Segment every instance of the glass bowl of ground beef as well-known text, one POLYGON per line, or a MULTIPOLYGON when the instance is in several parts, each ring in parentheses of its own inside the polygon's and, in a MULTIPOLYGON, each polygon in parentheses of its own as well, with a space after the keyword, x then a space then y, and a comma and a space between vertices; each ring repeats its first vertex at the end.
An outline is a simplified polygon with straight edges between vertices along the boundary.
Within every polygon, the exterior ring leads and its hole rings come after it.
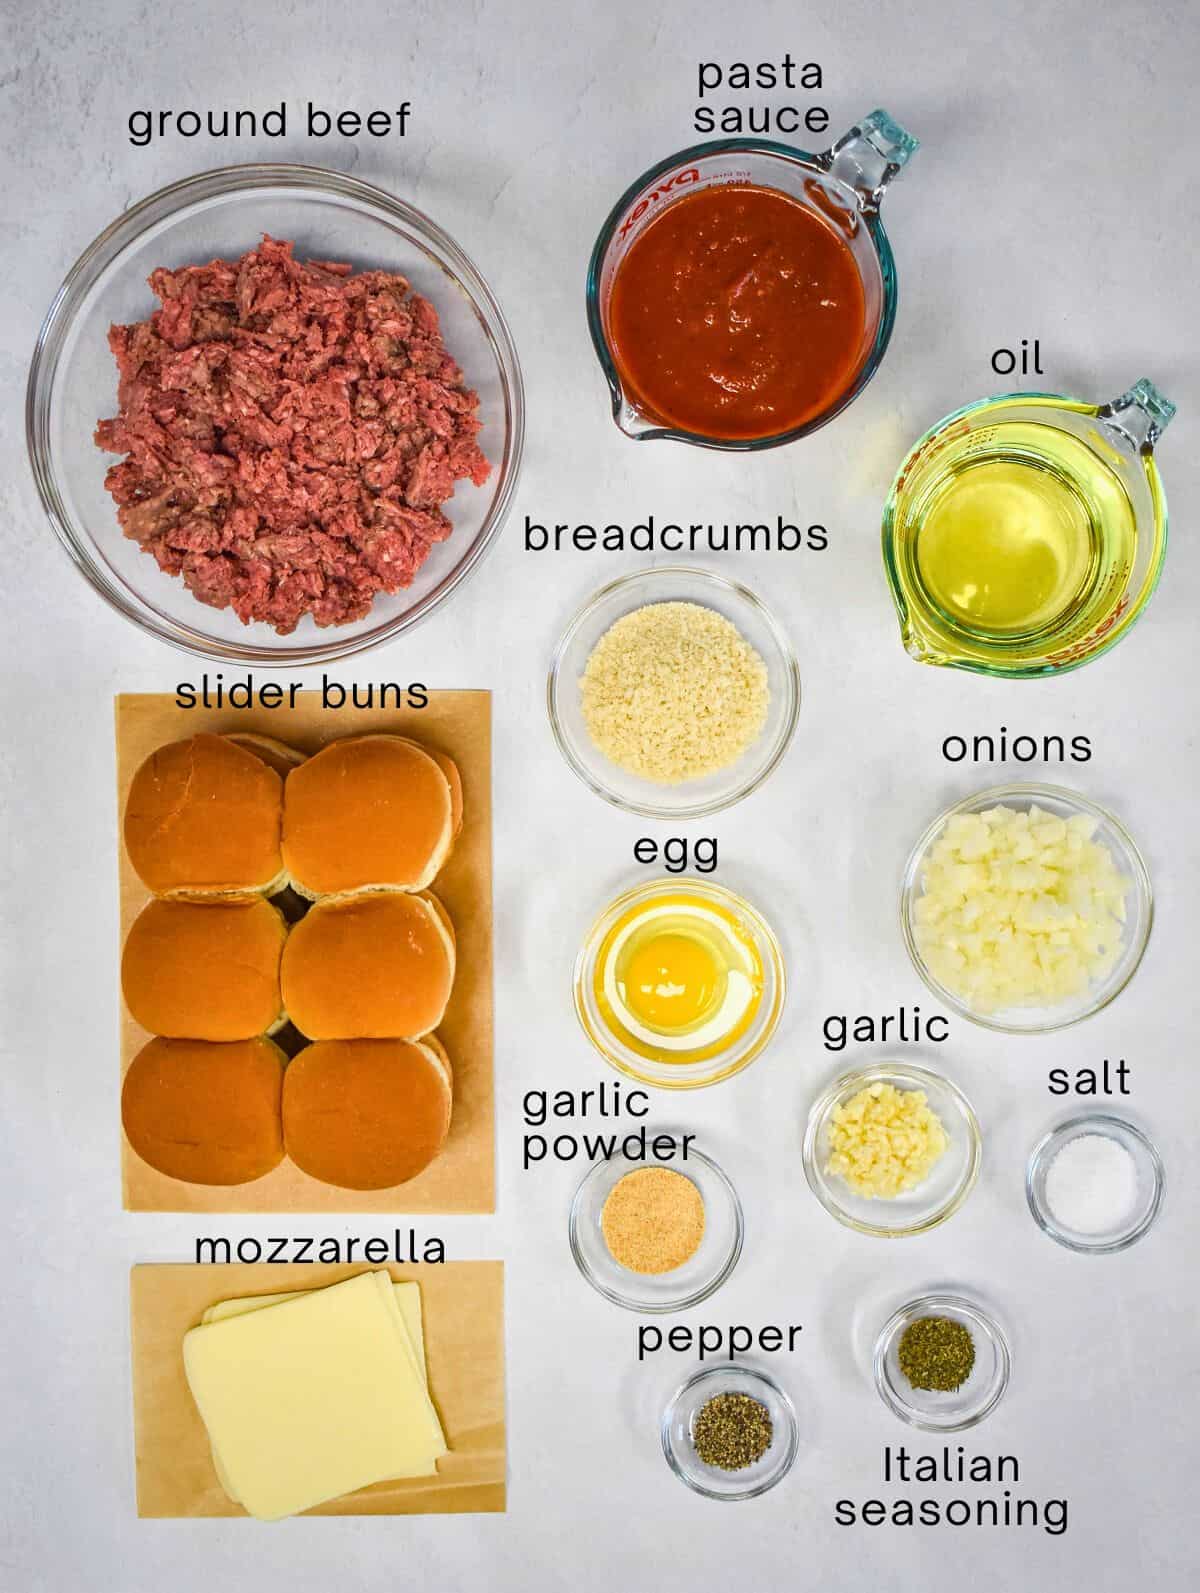
POLYGON ((523 441, 523 393, 518 359, 504 317, 487 284, 456 242, 420 212, 380 189, 340 173, 302 166, 258 164, 203 173, 161 190, 125 212, 84 252, 55 297, 38 339, 27 393, 27 435, 36 483, 51 524, 81 573, 110 604, 149 633, 199 655, 227 662, 286 667, 335 660, 381 643, 430 613, 477 566, 503 524, 515 487, 523 441))

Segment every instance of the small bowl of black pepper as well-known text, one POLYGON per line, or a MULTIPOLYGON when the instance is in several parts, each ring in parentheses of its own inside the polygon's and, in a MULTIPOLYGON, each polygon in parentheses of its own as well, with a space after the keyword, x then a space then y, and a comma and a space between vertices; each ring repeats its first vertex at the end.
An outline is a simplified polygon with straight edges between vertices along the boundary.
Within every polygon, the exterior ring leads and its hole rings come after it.
POLYGON ((698 1370, 677 1389, 662 1416, 661 1435, 664 1453, 673 1473, 697 1493, 709 1498, 732 1501, 757 1497, 775 1486, 790 1470, 798 1448, 796 1412, 787 1393, 765 1373, 735 1364, 698 1370))
POLYGON ((959 1431, 976 1425, 995 1409, 1008 1386, 1011 1354, 1002 1327, 981 1305, 956 1294, 928 1294, 901 1307, 886 1321, 877 1338, 873 1359, 874 1380, 880 1396, 893 1413, 915 1427, 932 1432, 959 1431))

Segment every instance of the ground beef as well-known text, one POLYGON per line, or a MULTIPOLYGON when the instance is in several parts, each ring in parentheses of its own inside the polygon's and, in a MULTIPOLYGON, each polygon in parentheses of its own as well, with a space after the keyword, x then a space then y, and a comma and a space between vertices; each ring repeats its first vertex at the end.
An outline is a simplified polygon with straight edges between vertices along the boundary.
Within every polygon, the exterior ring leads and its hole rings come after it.
POLYGON ((443 345, 436 311, 401 276, 324 261, 297 262, 290 242, 268 238, 240 259, 153 273, 148 282, 162 305, 146 322, 111 327, 108 339, 119 369, 118 415, 97 425, 97 446, 126 456, 105 475, 123 530, 203 602, 290 634, 306 613, 323 627, 365 616, 376 594, 408 587, 432 548, 453 529, 442 508, 462 478, 482 486, 491 470, 478 445, 478 398, 443 345))

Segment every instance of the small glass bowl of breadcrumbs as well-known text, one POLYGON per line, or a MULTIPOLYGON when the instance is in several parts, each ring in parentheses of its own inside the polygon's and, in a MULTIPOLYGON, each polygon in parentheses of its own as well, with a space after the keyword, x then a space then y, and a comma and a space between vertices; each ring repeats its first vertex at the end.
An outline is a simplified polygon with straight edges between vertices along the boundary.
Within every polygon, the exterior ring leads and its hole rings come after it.
POLYGON ((758 787, 781 760, 795 728, 800 702, 799 667, 785 633, 762 601, 744 586, 704 570, 669 565, 626 576, 600 589, 571 621, 555 653, 548 680, 548 709, 554 736, 568 764, 584 783, 616 806, 648 816, 672 818, 697 817, 725 809, 758 787))
POLYGON ((967 1098, 955 1084, 933 1070, 895 1062, 885 1062, 842 1075, 815 1100, 809 1115, 803 1149, 803 1165, 811 1189, 825 1209, 846 1226, 873 1236, 896 1238, 926 1232, 948 1219, 963 1204, 977 1180, 981 1158, 981 1135, 977 1118, 967 1098))
POLYGON ((660 1437, 670 1470, 693 1490, 705 1497, 729 1502, 757 1497, 774 1487, 790 1471, 798 1449, 798 1426, 794 1405, 785 1390, 767 1373, 736 1363, 698 1370, 677 1389, 662 1416, 660 1437))
POLYGON ((593 1166, 582 1180, 571 1205, 568 1228, 571 1251, 580 1272, 599 1293, 613 1303, 640 1313, 664 1313, 690 1308, 712 1295, 732 1273, 742 1251, 744 1218, 736 1191, 721 1167, 694 1146, 695 1136, 646 1128, 647 1157, 626 1154, 619 1134, 611 1154, 593 1166), (655 1159, 670 1150, 670 1160, 655 1159))

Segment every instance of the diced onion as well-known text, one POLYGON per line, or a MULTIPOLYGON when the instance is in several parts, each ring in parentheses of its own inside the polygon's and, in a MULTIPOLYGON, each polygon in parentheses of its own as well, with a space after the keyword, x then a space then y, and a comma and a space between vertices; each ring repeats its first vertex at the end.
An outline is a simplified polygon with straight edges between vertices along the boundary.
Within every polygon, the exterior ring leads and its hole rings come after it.
POLYGON ((1022 812, 1002 805, 980 813, 952 815, 920 865, 923 893, 914 904, 913 925, 918 950, 932 976, 973 1010, 984 1015, 1018 1007, 1056 1007, 1082 994, 1111 971, 1120 953, 1129 881, 1120 873, 1108 847, 1093 839, 1099 820, 1082 814, 1064 819, 1033 806, 1022 812))

